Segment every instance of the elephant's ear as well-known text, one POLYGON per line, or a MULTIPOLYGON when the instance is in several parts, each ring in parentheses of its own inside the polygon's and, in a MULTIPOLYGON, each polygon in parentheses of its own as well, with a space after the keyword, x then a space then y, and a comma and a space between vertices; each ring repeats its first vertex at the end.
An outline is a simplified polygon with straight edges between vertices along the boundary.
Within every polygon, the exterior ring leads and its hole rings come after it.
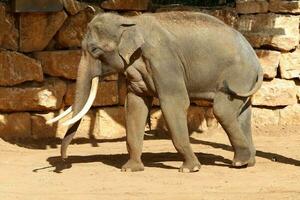
POLYGON ((143 37, 141 33, 135 24, 124 24, 120 26, 123 26, 125 29, 123 33, 122 33, 119 45, 119 53, 126 62, 128 64, 132 63, 131 62, 130 59, 131 57, 137 49, 139 49, 145 42, 143 37))

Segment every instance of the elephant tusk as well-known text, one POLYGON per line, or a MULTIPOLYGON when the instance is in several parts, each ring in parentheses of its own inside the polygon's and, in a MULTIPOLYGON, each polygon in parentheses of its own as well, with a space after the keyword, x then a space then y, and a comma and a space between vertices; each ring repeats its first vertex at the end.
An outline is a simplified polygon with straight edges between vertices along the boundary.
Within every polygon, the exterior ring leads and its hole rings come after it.
POLYGON ((47 121, 46 124, 51 124, 57 121, 58 121, 63 118, 67 115, 72 112, 72 106, 69 107, 69 108, 62 113, 56 117, 47 121))
POLYGON ((89 5, 86 7, 89 8, 93 11, 94 15, 96 12, 95 8, 93 6, 89 5))
POLYGON ((71 119, 63 123, 64 126, 68 126, 73 124, 77 122, 79 120, 88 112, 92 105, 96 97, 97 91, 98 89, 99 77, 96 77, 92 79, 92 85, 91 87, 90 94, 86 103, 80 112, 71 119))

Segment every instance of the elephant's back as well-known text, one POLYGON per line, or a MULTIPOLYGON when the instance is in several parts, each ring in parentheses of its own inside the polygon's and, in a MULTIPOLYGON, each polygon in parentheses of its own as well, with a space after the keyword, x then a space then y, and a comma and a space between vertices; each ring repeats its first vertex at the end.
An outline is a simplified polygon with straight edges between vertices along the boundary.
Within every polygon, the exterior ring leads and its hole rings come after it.
POLYGON ((212 16, 204 13, 199 12, 183 11, 170 11, 172 12, 168 12, 156 13, 152 14, 155 18, 157 20, 161 23, 164 24, 168 24, 184 26, 197 26, 202 27, 206 26, 215 27, 222 27, 227 26, 225 23, 215 17, 212 16))

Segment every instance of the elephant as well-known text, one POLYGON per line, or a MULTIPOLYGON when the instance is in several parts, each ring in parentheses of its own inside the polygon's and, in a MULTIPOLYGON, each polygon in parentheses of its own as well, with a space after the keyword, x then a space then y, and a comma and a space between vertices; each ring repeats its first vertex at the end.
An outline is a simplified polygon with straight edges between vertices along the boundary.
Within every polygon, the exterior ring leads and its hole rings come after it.
POLYGON ((256 150, 253 143, 251 128, 251 98, 261 86, 263 81, 263 71, 255 52, 243 35, 215 17, 199 12, 172 11, 161 13, 145 13, 138 16, 125 17, 115 13, 107 13, 97 14, 88 25, 86 34, 82 42, 82 54, 78 71, 75 100, 73 105, 63 113, 48 123, 52 123, 59 120, 72 111, 74 117, 63 124, 70 125, 61 145, 61 155, 63 159, 67 158, 67 148, 76 132, 82 118, 92 106, 100 79, 115 73, 122 73, 126 76, 128 89, 125 103, 126 141, 129 159, 122 167, 121 171, 141 171, 145 169, 141 158, 145 127, 154 96, 159 99, 162 112, 167 124, 174 147, 183 158, 183 163, 179 170, 181 172, 192 172, 199 171, 201 164, 193 151, 190 143, 187 122, 187 110, 193 100, 204 99, 212 102, 214 115, 225 131, 234 151, 232 166, 236 168, 254 166, 256 150))

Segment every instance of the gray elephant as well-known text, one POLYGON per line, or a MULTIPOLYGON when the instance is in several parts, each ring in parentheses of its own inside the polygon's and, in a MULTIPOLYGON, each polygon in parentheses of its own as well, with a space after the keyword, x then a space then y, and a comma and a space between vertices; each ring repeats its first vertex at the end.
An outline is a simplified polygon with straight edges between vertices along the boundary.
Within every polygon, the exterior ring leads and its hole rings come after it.
POLYGON ((77 80, 75 102, 73 106, 49 123, 59 120, 73 110, 73 118, 65 123, 70 126, 63 140, 61 150, 62 158, 67 158, 66 151, 79 125, 81 119, 91 107, 96 94, 99 79, 114 73, 124 73, 127 79, 128 89, 125 106, 126 114, 127 147, 130 157, 127 163, 122 167, 122 171, 140 171, 144 169, 141 158, 145 125, 152 103, 153 97, 159 97, 161 108, 171 134, 172 141, 176 149, 183 157, 184 161, 179 171, 184 172, 193 172, 199 170, 200 164, 190 145, 187 123, 187 110, 190 104, 190 100, 203 99, 213 101, 213 110, 216 117, 226 132, 234 150, 233 167, 250 166, 255 165, 255 148, 253 144, 251 130, 251 97, 261 86, 263 79, 263 72, 255 52, 243 36, 238 32, 212 16, 194 12, 169 12, 165 13, 147 14, 131 17, 125 17, 110 13, 98 14, 88 25, 88 31, 82 43, 82 55, 79 67, 77 80))

